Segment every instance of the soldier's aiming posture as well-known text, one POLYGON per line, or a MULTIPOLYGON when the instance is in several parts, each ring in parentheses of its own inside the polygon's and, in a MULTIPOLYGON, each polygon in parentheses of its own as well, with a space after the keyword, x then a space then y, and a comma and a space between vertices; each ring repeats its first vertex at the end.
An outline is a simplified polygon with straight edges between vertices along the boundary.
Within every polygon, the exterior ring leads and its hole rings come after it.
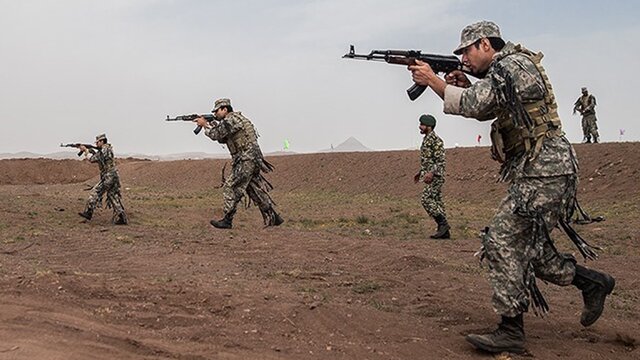
POLYGON ((592 137, 594 143, 599 143, 599 137, 597 123, 597 119, 595 114, 596 98, 591 94, 589 94, 587 88, 583 87, 581 90, 582 94, 577 100, 574 105, 573 113, 579 112, 582 116, 582 128, 584 137, 582 142, 591 143, 592 137))
POLYGON ((573 149, 563 133, 551 84, 541 64, 542 55, 502 40, 498 26, 491 22, 483 21, 465 27, 462 31, 460 44, 454 53, 462 56, 462 62, 480 79, 472 85, 464 73, 456 70, 446 75, 445 80, 438 77, 426 63, 420 62, 409 67, 415 83, 429 87, 444 100, 444 112, 477 119, 481 121, 496 119, 492 124, 492 156, 502 163, 501 178, 511 183, 507 194, 482 238, 483 256, 489 263, 489 277, 493 292, 493 308, 503 318, 496 331, 486 334, 470 334, 465 338, 476 348, 495 353, 504 351, 523 352, 525 340, 523 317, 533 299, 534 311, 545 311, 549 308, 535 283, 536 277, 561 286, 574 285, 581 290, 584 302, 581 320, 583 326, 592 325, 602 314, 606 296, 614 289, 615 281, 611 276, 577 264, 573 255, 558 252, 549 234, 558 222, 587 258, 596 255, 569 225, 569 220, 576 205, 577 163, 573 149))
POLYGON ((266 226, 278 226, 284 221, 274 209, 274 203, 267 192, 273 187, 263 176, 261 172, 269 172, 274 169, 264 158, 257 140, 258 135, 251 121, 239 112, 234 112, 230 100, 222 98, 215 101, 213 112, 215 120, 210 123, 202 116, 193 121, 199 126, 204 127, 206 136, 219 143, 226 144, 232 157, 232 170, 224 185, 223 195, 224 199, 223 218, 219 220, 211 220, 210 222, 214 227, 224 229, 230 228, 239 203, 245 194, 258 206, 262 214, 266 226))
POLYGON ((450 238, 450 227, 447 222, 444 204, 442 196, 442 187, 445 181, 445 153, 443 141, 435 132, 436 119, 431 115, 424 114, 419 119, 419 124, 420 133, 425 135, 420 150, 420 155, 421 169, 414 177, 414 182, 418 183, 421 179, 424 183, 424 187, 421 199, 422 205, 426 211, 436 222, 438 227, 436 233, 430 236, 432 239, 446 239, 450 238))
POLYGON ((103 197, 105 194, 107 207, 112 208, 114 213, 113 222, 118 225, 126 225, 128 221, 122 201, 119 176, 115 165, 114 156, 111 144, 109 144, 105 134, 96 136, 96 143, 97 151, 93 149, 88 149, 85 145, 80 145, 79 149, 83 152, 92 154, 88 161, 93 163, 97 163, 100 169, 100 180, 92 189, 84 211, 78 214, 89 221, 90 220, 96 207, 101 206, 103 197))

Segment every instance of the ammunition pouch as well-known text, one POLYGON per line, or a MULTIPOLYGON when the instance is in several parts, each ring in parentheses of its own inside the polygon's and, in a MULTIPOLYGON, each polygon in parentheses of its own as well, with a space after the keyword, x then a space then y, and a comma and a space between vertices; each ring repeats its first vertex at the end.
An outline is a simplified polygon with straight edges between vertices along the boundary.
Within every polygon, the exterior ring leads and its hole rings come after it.
POLYGON ((552 88, 546 73, 540 64, 543 55, 541 53, 535 54, 523 48, 519 48, 520 53, 524 54, 534 63, 544 82, 547 91, 543 99, 533 102, 521 103, 531 121, 527 127, 523 121, 514 121, 513 117, 516 115, 507 110, 503 110, 492 124, 491 134, 492 146, 492 158, 502 163, 521 156, 527 154, 530 160, 535 159, 540 152, 545 138, 559 137, 563 135, 561 122, 557 112, 557 106, 552 88))

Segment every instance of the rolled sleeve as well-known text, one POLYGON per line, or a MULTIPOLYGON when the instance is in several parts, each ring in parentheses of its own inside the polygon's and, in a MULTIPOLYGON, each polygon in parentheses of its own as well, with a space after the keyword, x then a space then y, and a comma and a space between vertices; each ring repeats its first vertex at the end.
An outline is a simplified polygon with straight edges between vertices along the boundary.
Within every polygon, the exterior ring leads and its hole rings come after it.
POLYGON ((464 89, 464 88, 454 86, 450 85, 445 86, 444 103, 444 113, 457 115, 461 114, 460 109, 460 103, 464 89))

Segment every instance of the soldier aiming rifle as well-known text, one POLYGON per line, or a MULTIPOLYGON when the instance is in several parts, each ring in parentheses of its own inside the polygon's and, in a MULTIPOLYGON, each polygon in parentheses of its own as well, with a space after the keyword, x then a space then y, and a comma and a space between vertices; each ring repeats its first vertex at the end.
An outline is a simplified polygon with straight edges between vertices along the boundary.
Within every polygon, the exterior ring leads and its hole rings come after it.
POLYGON ((111 144, 109 144, 105 134, 97 135, 95 145, 78 143, 65 144, 61 144, 62 147, 72 147, 80 149, 78 156, 91 154, 88 160, 92 163, 98 163, 100 170, 100 180, 92 189, 84 211, 77 214, 87 220, 91 220, 95 208, 101 206, 103 197, 105 194, 107 207, 112 208, 114 213, 112 221, 117 225, 126 225, 128 221, 122 201, 119 176, 115 165, 114 156, 111 144))

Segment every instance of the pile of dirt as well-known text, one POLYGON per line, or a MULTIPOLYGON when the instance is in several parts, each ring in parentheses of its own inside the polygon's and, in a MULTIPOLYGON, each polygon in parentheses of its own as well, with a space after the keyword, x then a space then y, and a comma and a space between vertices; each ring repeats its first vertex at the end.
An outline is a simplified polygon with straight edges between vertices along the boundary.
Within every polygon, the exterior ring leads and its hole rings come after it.
POLYGON ((96 166, 87 161, 69 160, 54 160, 39 158, 41 159, 12 159, 0 160, 0 185, 20 185, 43 184, 63 184, 81 182, 98 175, 96 166))
MULTIPOLYGON (((4 159, 0 160, 0 185, 23 185, 46 184, 66 184, 83 182, 99 176, 99 170, 97 165, 81 159, 75 160, 67 159, 57 160, 41 158, 36 159, 24 158, 22 159, 4 159)), ((132 158, 117 159, 117 164, 140 163, 150 162, 148 160, 144 160, 132 158)))
MULTIPOLYGON (((419 151, 389 151, 381 152, 326 153, 268 157, 277 170, 268 176, 279 191, 307 190, 336 192, 347 194, 379 194, 383 196, 411 197, 420 191, 420 186, 413 183, 413 176, 419 168, 419 151)), ((580 164, 581 179, 580 190, 581 196, 597 200, 638 196, 638 187, 634 184, 640 168, 640 143, 606 143, 602 144, 581 144, 575 146, 580 164)), ((183 187, 198 191, 220 184, 223 167, 227 163, 226 174, 231 170, 229 160, 217 159, 160 162, 131 159, 121 159, 118 163, 122 180, 125 185, 165 188, 183 187)), ((445 189, 446 196, 467 199, 480 199, 501 189, 506 185, 496 182, 499 164, 490 159, 488 147, 447 149, 447 175, 445 189)), ((85 161, 34 159, 0 160, 0 184, 60 184, 86 181, 99 175, 97 167, 85 161)))

